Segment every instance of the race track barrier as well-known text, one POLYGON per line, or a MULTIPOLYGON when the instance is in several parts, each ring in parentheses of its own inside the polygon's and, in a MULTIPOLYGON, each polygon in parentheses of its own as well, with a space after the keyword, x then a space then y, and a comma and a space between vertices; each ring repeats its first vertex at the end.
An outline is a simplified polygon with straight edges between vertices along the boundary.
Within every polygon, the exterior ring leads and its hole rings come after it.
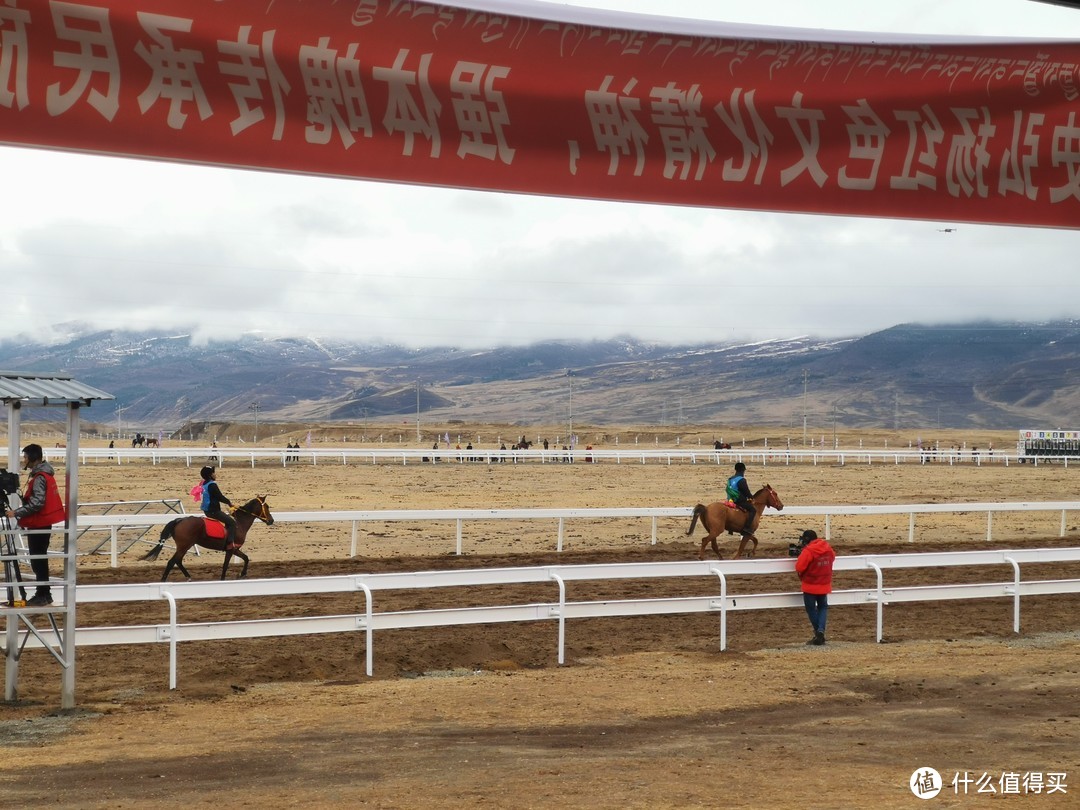
MULTIPOLYGON (((644 518, 651 521, 651 545, 658 543, 658 520, 663 519, 691 519, 692 507, 631 507, 626 508, 536 508, 480 509, 392 510, 274 512, 275 524, 340 522, 351 524, 350 558, 357 556, 361 524, 389 522, 453 522, 455 526, 455 554, 463 554, 464 522, 469 521, 502 520, 557 520, 556 551, 562 552, 566 520, 622 519, 629 520, 644 518)), ((1080 501, 1054 501, 1049 502, 902 504, 787 506, 781 513, 769 508, 764 512, 770 519, 811 516, 824 517, 826 539, 831 539, 834 517, 903 514, 908 515, 908 542, 915 542, 916 515, 951 513, 987 513, 986 541, 993 542, 993 514, 1005 512, 1060 512, 1059 537, 1066 534, 1068 512, 1080 510, 1080 501)), ((117 532, 122 526, 152 523, 163 526, 176 514, 149 515, 144 513, 136 516, 114 514, 79 516, 79 526, 111 530, 112 566, 117 567, 117 532)))
MULTIPOLYGON (((511 622, 556 621, 558 626, 557 661, 564 665, 567 619, 699 613, 718 614, 721 652, 727 648, 727 615, 735 611, 802 607, 800 592, 728 594, 728 582, 735 577, 786 574, 794 578, 794 559, 776 559, 626 564, 601 564, 346 575, 325 577, 77 586, 76 605, 168 600, 170 621, 166 624, 76 628, 76 647, 169 643, 169 689, 176 689, 178 642, 364 632, 366 652, 365 673, 373 676, 374 634, 377 630, 442 627, 511 622), (350 614, 218 622, 180 623, 179 606, 183 600, 357 593, 360 610, 350 614), (558 600, 540 603, 388 612, 376 612, 376 592, 443 588, 464 588, 525 583, 548 584, 557 588, 558 600), (701 577, 718 580, 719 592, 708 596, 574 602, 567 599, 567 583, 600 580, 662 579, 701 577)), ((830 607, 873 604, 876 608, 875 641, 882 642, 884 607, 891 604, 932 601, 1002 598, 1013 599, 1013 633, 1020 633, 1021 596, 1080 593, 1080 579, 1022 581, 1020 565, 1080 562, 1080 548, 1057 548, 850 556, 837 557, 834 572, 873 571, 876 587, 835 590, 830 596, 830 607), (958 566, 1010 566, 1012 575, 1008 580, 973 584, 885 587, 885 571, 958 566)), ((18 643, 28 648, 44 647, 43 636, 22 631, 18 643)))
MULTIPOLYGON (((341 447, 305 448, 289 450, 263 447, 217 449, 182 447, 126 449, 79 448, 79 464, 103 463, 120 465, 146 461, 154 465, 176 461, 189 467, 210 464, 218 466, 247 465, 253 468, 261 461, 285 467, 298 464, 320 465, 377 464, 381 463, 438 465, 443 464, 575 464, 608 463, 647 464, 704 463, 730 467, 737 461, 769 467, 805 463, 813 465, 934 464, 975 466, 1016 464, 1020 458, 1013 453, 974 454, 969 451, 947 450, 836 448, 801 449, 748 447, 730 449, 638 447, 613 449, 571 450, 532 448, 525 450, 480 450, 341 447)), ((1026 461, 1036 465, 1060 461, 1067 467, 1080 461, 1080 456, 1058 456, 1051 458, 1026 457, 1026 461)), ((44 449, 46 460, 63 461, 63 451, 44 449)))

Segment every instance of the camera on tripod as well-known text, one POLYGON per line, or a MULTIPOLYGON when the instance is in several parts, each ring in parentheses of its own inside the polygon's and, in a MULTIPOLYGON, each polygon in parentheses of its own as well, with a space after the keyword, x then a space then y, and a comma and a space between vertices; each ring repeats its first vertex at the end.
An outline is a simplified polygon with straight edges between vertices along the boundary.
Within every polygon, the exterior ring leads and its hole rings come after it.
POLYGON ((812 530, 806 530, 801 535, 799 539, 796 543, 790 543, 788 547, 788 555, 791 557, 798 557, 806 546, 811 542, 817 538, 817 534, 812 530))
POLYGON ((8 607, 21 608, 26 606, 26 589, 21 586, 22 579, 16 555, 16 548, 13 536, 9 532, 13 528, 4 511, 12 506, 12 495, 19 502, 19 475, 4 468, 0 468, 0 526, 5 532, 0 539, 0 552, 4 557, 3 564, 4 580, 7 585, 7 600, 3 606, 8 607), (20 583, 19 587, 15 588, 15 583, 20 583))
POLYGON ((19 475, 13 472, 9 472, 6 468, 0 468, 0 494, 6 502, 6 496, 18 493, 19 489, 19 475))

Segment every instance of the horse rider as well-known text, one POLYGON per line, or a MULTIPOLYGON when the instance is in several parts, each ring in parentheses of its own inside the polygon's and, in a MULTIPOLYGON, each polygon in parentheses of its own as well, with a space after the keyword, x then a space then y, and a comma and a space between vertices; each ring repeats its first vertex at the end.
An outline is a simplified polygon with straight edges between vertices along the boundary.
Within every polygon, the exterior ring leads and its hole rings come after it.
POLYGON ((752 493, 745 477, 746 468, 744 463, 738 461, 734 467, 735 474, 726 480, 726 495, 737 507, 744 510, 747 514, 741 534, 748 537, 752 536, 752 526, 757 513, 752 498, 752 493))
POLYGON ((231 551, 237 548, 235 541, 236 529, 236 522, 232 516, 223 512, 221 508, 221 502, 233 507, 231 502, 221 491, 216 481, 216 471, 214 466, 204 466, 200 472, 203 482, 203 491, 201 505, 202 510, 207 517, 221 521, 226 527, 227 534, 225 547, 225 551, 231 551))

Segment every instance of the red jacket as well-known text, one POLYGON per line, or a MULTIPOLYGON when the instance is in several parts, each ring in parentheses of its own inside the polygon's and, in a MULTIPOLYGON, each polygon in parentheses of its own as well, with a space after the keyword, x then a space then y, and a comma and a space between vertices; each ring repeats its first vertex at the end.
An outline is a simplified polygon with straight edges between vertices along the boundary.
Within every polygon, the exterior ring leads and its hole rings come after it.
POLYGON ((795 569, 800 578, 803 592, 813 594, 829 594, 832 590, 832 578, 833 566, 836 556, 835 552, 824 539, 819 538, 810 542, 800 554, 796 562, 795 569))
POLYGON ((38 529, 51 528, 54 524, 65 522, 66 518, 65 508, 59 492, 51 466, 46 461, 34 466, 27 481, 23 506, 13 512, 21 528, 38 529))

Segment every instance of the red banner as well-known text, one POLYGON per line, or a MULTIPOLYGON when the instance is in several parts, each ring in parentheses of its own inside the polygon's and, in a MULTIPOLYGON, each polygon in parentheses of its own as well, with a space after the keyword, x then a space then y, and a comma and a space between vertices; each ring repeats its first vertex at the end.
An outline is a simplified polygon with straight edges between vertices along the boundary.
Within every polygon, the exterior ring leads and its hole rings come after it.
POLYGON ((1080 226, 1080 43, 1007 43, 891 44, 770 40, 632 30, 518 16, 487 11, 403 0, 203 0, 147 0, 110 4, 48 0, 0 0, 0 141, 10 144, 280 171, 552 195, 767 210, 1068 227, 1080 226))

